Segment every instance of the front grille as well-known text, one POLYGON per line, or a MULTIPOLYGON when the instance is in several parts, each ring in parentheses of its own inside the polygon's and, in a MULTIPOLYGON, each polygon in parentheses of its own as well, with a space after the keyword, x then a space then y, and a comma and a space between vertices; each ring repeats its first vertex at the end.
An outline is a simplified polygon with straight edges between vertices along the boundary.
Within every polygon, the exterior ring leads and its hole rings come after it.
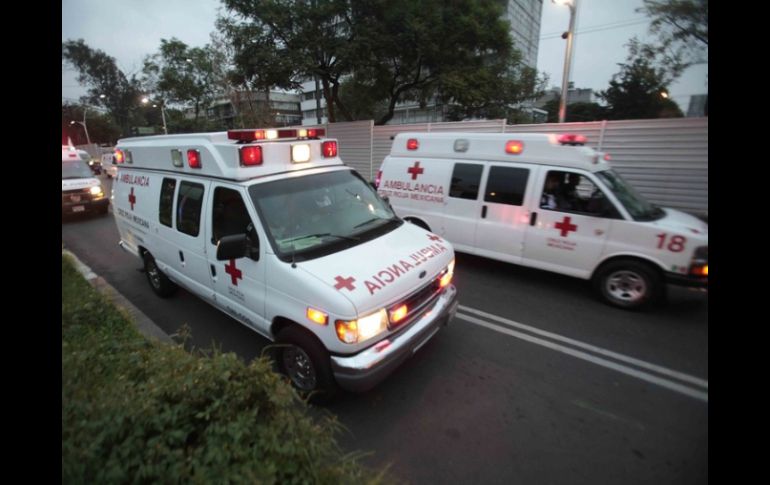
POLYGON ((425 312, 435 300, 438 296, 440 292, 440 275, 427 285, 413 293, 404 299, 393 305, 388 308, 388 315, 392 311, 406 304, 408 311, 406 317, 394 324, 390 323, 390 329, 398 328, 403 326, 414 320, 425 312))
POLYGON ((62 192, 62 202, 70 203, 78 203, 90 201, 91 197, 90 188, 84 188, 86 189, 64 190, 62 192))

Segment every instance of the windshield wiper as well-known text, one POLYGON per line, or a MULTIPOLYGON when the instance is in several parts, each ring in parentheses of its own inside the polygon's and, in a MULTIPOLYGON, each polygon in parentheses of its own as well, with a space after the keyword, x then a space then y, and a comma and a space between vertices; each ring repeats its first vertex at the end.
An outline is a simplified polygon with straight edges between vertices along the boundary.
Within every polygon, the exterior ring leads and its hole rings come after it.
POLYGON ((326 237, 334 237, 354 241, 359 241, 360 239, 359 237, 347 236, 329 233, 318 233, 316 234, 311 234, 299 236, 287 240, 281 241, 284 243, 288 243, 303 239, 314 237, 319 237, 317 238, 326 237))

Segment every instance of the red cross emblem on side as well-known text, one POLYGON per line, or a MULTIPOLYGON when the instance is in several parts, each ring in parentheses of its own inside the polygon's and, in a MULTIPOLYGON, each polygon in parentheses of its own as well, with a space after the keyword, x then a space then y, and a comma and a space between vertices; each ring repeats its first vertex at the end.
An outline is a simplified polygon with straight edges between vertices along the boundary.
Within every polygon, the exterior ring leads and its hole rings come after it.
POLYGON ((130 193, 128 197, 128 200, 131 206, 131 210, 133 211, 134 210, 134 206, 136 202, 136 198, 134 192, 134 187, 132 187, 130 193))
POLYGON ((234 286, 238 286, 238 279, 242 279, 242 271, 236 267, 235 259, 230 259, 229 263, 225 265, 225 272, 231 276, 231 282, 234 286))
POLYGON ((419 175, 424 173, 424 168, 420 166, 420 162, 416 161, 414 165, 414 166, 408 168, 407 173, 411 174, 411 178, 412 180, 416 180, 418 176, 419 175))
POLYGON ((561 230, 561 237, 568 237, 569 232, 576 232, 578 226, 571 223, 571 217, 565 216, 562 221, 554 224, 554 228, 561 230))

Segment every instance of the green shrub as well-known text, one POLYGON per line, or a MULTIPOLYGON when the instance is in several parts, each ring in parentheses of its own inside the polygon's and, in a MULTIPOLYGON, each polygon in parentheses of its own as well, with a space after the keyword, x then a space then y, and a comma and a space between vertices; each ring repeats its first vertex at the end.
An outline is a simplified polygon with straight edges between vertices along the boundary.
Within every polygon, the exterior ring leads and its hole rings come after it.
POLYGON ((267 358, 258 359, 247 365, 231 353, 214 352, 212 356, 193 355, 179 346, 149 342, 137 332, 124 315, 85 281, 64 257, 62 263, 62 483, 238 482, 259 483, 344 483, 379 482, 384 478, 366 470, 352 457, 343 455, 334 438, 340 426, 333 417, 311 418, 305 405, 283 379, 273 372, 267 358))

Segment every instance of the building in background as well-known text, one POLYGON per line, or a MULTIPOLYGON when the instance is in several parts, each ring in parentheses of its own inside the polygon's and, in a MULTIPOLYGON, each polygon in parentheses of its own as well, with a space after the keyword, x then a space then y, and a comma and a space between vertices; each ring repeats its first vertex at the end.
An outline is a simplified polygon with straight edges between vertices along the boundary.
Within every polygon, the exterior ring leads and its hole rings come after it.
MULTIPOLYGON (((206 110, 205 115, 207 120, 211 122, 220 122, 229 129, 234 128, 249 128, 255 126, 255 123, 267 126, 290 126, 302 124, 302 114, 300 110, 300 95, 278 91, 270 91, 269 98, 265 92, 243 91, 235 91, 231 94, 218 96, 206 110), (241 126, 242 122, 249 126, 241 126)), ((187 109, 184 116, 189 119, 194 117, 193 109, 187 109)))
POLYGON ((693 95, 690 97, 689 104, 686 114, 687 117, 702 117, 708 115, 708 94, 700 94, 698 95, 693 95))
MULTIPOLYGON (((567 96, 567 104, 582 103, 597 103, 598 99, 591 88, 575 88, 573 82, 570 82, 568 87, 567 96)), ((561 89, 554 87, 549 90, 541 97, 534 102, 535 107, 542 108, 549 102, 558 99, 561 95, 561 89)))

